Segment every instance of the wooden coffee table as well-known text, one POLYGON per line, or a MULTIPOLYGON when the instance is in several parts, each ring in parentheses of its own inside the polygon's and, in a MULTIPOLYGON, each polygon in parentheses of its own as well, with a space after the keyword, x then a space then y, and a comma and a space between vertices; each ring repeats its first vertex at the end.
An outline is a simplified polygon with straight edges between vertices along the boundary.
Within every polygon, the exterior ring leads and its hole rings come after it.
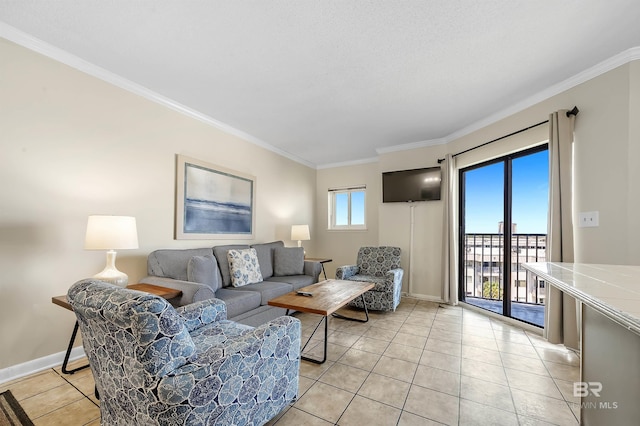
POLYGON ((374 287, 374 283, 331 279, 314 284, 272 299, 268 301, 269 305, 287 309, 287 316, 291 310, 321 315, 321 319, 306 343, 301 349, 301 359, 320 364, 326 362, 327 354, 328 316, 332 315, 339 318, 362 322, 367 322, 369 318, 363 294, 374 287), (323 321, 325 325, 324 330, 324 354, 321 360, 303 356, 302 353, 323 321), (334 313, 339 309, 359 296, 362 297, 365 314, 365 319, 347 317, 334 313), (299 295, 299 292, 309 292, 312 296, 299 295))

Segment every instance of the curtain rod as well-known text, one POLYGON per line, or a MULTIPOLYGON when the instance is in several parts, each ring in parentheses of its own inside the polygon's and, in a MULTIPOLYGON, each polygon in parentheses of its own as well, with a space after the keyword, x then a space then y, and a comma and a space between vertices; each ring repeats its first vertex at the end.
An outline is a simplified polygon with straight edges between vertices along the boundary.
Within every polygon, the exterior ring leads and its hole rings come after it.
MULTIPOLYGON (((521 133, 549 122, 549 120, 545 120, 538 123, 511 133, 492 140, 471 148, 465 150, 452 155, 454 157, 479 148, 487 145, 501 140, 517 134, 521 133)), ((572 115, 576 116, 580 112, 576 105, 572 109, 566 112, 566 116, 569 117, 572 115)), ((444 158, 437 160, 439 164, 443 162, 444 158)))

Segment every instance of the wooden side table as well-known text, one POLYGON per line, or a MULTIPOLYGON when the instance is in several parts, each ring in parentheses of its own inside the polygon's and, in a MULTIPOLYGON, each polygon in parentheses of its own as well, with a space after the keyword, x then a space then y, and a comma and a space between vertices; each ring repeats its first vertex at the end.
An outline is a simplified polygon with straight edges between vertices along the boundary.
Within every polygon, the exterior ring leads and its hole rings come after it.
POLYGON ((127 286, 128 289, 132 289, 149 293, 159 296, 166 299, 171 299, 182 295, 182 291, 171 288, 150 284, 142 283, 140 284, 132 284, 127 286))
POLYGON ((332 259, 328 258, 314 258, 306 257, 305 260, 314 261, 321 263, 322 271, 324 275, 325 280, 327 280, 327 277, 326 272, 324 267, 324 263, 327 263, 332 262, 332 259))
MULTIPOLYGON (((128 285, 127 288, 129 289, 141 291, 149 293, 168 299, 174 298, 182 295, 182 291, 170 288, 142 283, 144 284, 136 284, 128 285)), ((68 361, 77 335, 79 325, 76 320, 73 330, 67 349, 62 366, 62 372, 65 374, 73 374, 78 371, 89 367, 89 364, 69 370, 67 370, 68 361)), ((70 311, 74 311, 68 300, 66 295, 52 297, 52 303, 62 307, 70 311)))

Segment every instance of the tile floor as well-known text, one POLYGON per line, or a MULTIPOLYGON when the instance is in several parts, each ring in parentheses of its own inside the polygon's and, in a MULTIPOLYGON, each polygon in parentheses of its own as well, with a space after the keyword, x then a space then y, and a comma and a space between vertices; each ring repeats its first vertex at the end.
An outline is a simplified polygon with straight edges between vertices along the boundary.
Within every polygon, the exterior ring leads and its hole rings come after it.
MULTIPOLYGON (((307 425, 433 425, 440 424, 463 425, 578 425, 579 401, 572 396, 573 382, 579 380, 579 357, 561 346, 551 345, 535 334, 461 307, 441 307, 433 303, 404 298, 395 313, 371 313, 371 320, 366 324, 331 318, 329 326, 329 347, 327 363, 319 365, 301 361, 299 399, 270 422, 268 426, 307 425)), ((90 370, 83 370, 73 375, 63 375, 58 368, 0 385, 0 390, 10 389, 36 425, 99 425, 99 408, 93 394, 93 381, 90 370)), ((303 338, 308 337, 320 317, 308 314, 296 314, 303 324, 303 338)), ((313 356, 322 356, 322 326, 310 345, 313 356)))

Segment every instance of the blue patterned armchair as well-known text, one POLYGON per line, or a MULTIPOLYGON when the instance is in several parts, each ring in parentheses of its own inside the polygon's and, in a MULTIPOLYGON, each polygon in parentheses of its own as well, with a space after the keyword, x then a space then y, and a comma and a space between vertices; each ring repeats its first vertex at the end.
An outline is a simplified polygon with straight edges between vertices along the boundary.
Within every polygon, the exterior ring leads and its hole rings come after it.
POLYGON ((147 293, 117 287, 107 283, 89 279, 73 284, 68 293, 68 299, 76 314, 100 399, 101 425, 262 425, 297 398, 298 386, 300 342, 300 321, 291 317, 281 317, 256 328, 226 320, 226 305, 218 299, 211 299, 175 309, 164 299, 147 293))
MULTIPOLYGON (((336 279, 375 283, 375 287, 364 294, 364 299, 368 310, 394 311, 400 302, 401 298, 403 270, 400 266, 401 249, 397 247, 382 246, 378 247, 361 247, 358 252, 356 265, 339 266, 336 271, 336 279)), ((362 298, 358 297, 348 304, 351 306, 364 308, 362 298)))

